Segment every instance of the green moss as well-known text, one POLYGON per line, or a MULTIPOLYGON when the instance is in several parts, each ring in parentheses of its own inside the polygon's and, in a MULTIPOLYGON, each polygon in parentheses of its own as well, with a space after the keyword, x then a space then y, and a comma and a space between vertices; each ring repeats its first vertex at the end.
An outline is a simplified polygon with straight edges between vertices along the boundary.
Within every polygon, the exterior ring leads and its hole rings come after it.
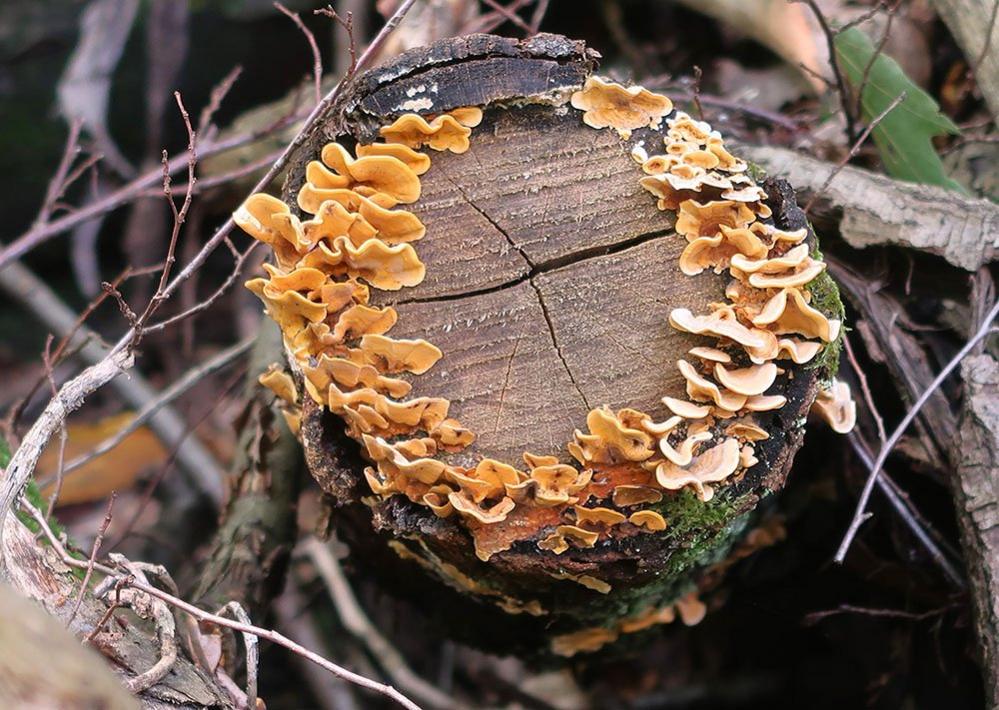
MULTIPOLYGON (((807 285, 811 296, 811 305, 829 318, 838 319, 841 323, 845 323, 845 310, 837 284, 827 270, 823 272, 807 285)), ((809 369, 821 368, 824 378, 831 378, 838 372, 842 343, 846 328, 842 326, 836 340, 826 345, 819 356, 814 362, 809 365, 809 369)), ((823 259, 822 253, 817 243, 811 254, 812 258, 819 260, 823 259)))
MULTIPOLYGON (((37 510, 45 510, 47 503, 43 497, 35 481, 31 480, 27 485, 24 492, 25 497, 37 510)), ((28 514, 19 508, 16 512, 17 517, 31 532, 37 534, 41 532, 39 524, 28 514)), ((4 468, 10 463, 11 453, 9 446, 4 438, 0 435, 0 468, 4 468)), ((64 529, 55 518, 49 518, 50 529, 58 536, 63 536, 64 529)))
POLYGON ((763 182, 768 176, 767 171, 761 166, 751 161, 747 161, 747 174, 752 180, 758 184, 763 182))
POLYGON ((606 597, 598 599, 578 618, 596 625, 614 626, 620 619, 639 614, 652 607, 665 606, 695 588, 692 573, 696 568, 710 565, 722 560, 745 528, 752 513, 738 514, 744 507, 744 497, 727 497, 724 492, 707 502, 700 501, 693 492, 685 489, 649 508, 661 513, 669 525, 660 535, 667 539, 674 550, 654 579, 647 584, 629 589, 616 589, 606 597))

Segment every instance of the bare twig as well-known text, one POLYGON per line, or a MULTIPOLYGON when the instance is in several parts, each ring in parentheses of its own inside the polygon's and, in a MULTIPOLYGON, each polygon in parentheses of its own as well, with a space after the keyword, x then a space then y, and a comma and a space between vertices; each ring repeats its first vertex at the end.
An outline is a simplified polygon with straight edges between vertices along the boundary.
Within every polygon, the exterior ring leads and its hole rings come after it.
POLYGON ((83 404, 85 398, 121 373, 131 368, 134 362, 133 352, 125 349, 110 355, 97 364, 90 367, 61 387, 57 396, 53 397, 30 429, 13 455, 0 482, 0 543, 2 543, 3 522, 16 498, 22 494, 24 488, 34 471, 42 451, 69 414, 83 404))
POLYGON ((853 19, 847 22, 838 28, 837 34, 841 33, 847 30, 865 23, 872 19, 883 10, 887 3, 887 0, 883 0, 875 4, 872 8, 853 19))
POLYGON ((105 536, 112 520, 113 508, 116 498, 116 494, 113 490, 108 501, 105 516, 94 539, 85 574, 73 608, 65 626, 70 626, 81 606, 94 570, 94 566, 105 536))
MULTIPOLYGON (((259 653, 259 646, 257 636, 249 632, 242 633, 246 654, 246 673, 247 679, 246 704, 251 710, 257 708, 259 653)), ((237 601, 230 601, 218 610, 217 614, 222 616, 228 613, 237 621, 249 626, 251 621, 245 609, 237 601)))
POLYGON ((847 604, 843 604, 835 609, 808 614, 804 619, 804 623, 808 625, 814 624, 826 618, 843 614, 854 614, 882 618, 889 618, 916 621, 922 621, 942 615, 955 607, 951 605, 921 613, 908 612, 903 610, 862 607, 847 604))
POLYGON ((530 35, 535 33, 531 25, 526 22, 509 7, 504 6, 495 0, 482 0, 482 2, 504 17, 508 21, 522 29, 530 35))
POLYGON ((316 105, 320 103, 322 99, 322 79, 323 71, 321 54, 315 37, 311 30, 305 25, 298 13, 290 10, 279 2, 273 2, 274 7, 292 20, 292 21, 305 37, 310 47, 313 59, 313 79, 316 105))
POLYGON ((970 68, 971 74, 976 74, 987 56, 992 44, 993 38, 999 17, 999 0, 994 0, 989 22, 985 33, 985 37, 982 49, 970 68))
POLYGON ((849 151, 839 162, 820 187, 810 198, 804 209, 805 213, 809 214, 813 205, 825 192, 835 178, 852 158, 856 156, 860 149, 871 133, 884 119, 892 111, 907 98, 904 90, 880 113, 874 118, 852 145, 849 151))
POLYGON ((327 545, 311 536, 302 543, 303 549, 309 557, 323 581, 345 628, 366 646, 371 654, 395 684, 410 695, 435 708, 454 708, 458 705, 446 694, 413 672, 409 667, 405 659, 379 631, 369 619, 355 597, 337 559, 327 545))
POLYGON ((862 102, 863 96, 869 82, 870 73, 879 56, 880 57, 889 38, 894 18, 901 4, 901 0, 896 0, 895 4, 888 9, 885 26, 872 54, 864 68, 862 73, 860 82, 857 86, 854 106, 853 111, 853 115, 859 118, 862 114, 862 102))
MULTIPOLYGON (((965 579, 937 543, 939 535, 912 504, 890 476, 883 472, 877 478, 877 485, 901 519, 955 587, 959 589, 967 588, 965 579)), ((849 443, 868 471, 872 471, 874 463, 866 445, 855 431, 848 435, 849 443)))
POLYGON ((166 601, 143 591, 138 585, 151 587, 145 575, 147 571, 158 572, 157 566, 143 563, 132 563, 123 556, 113 553, 109 557, 117 567, 126 571, 124 577, 127 581, 119 587, 118 579, 122 577, 120 572, 106 578, 95 591, 95 596, 102 599, 112 588, 116 589, 115 605, 128 606, 141 618, 153 620, 160 645, 159 658, 150 668, 124 681, 125 686, 133 693, 138 694, 154 686, 168 674, 176 662, 178 654, 175 620, 166 601))
MULTIPOLYGON (((126 426, 102 441, 90 451, 69 461, 64 468, 67 473, 74 471, 119 445, 130 435, 146 423, 158 411, 181 396, 202 380, 227 366, 247 351, 253 343, 253 337, 239 342, 220 352, 208 360, 190 369, 152 400, 147 403, 126 426)), ((46 485, 49 481, 43 481, 41 485, 46 485)))
MULTIPOLYGON (((247 176, 258 172, 269 167, 280 154, 280 150, 270 152, 257 159, 226 172, 206 177, 199 178, 193 190, 195 195, 205 192, 213 188, 233 182, 247 176)), ((143 192, 141 196, 162 196, 162 188, 149 188, 143 192)), ((185 190, 189 187, 183 183, 176 186, 176 188, 185 190)))
MULTIPOLYGON (((162 181, 162 168, 157 168, 138 177, 103 197, 49 222, 31 228, 0 250, 0 271, 6 269, 12 262, 40 244, 83 223, 112 211, 130 202, 150 187, 162 181)), ((203 147, 200 151, 201 157, 205 158, 255 142, 296 121, 300 117, 295 114, 291 114, 270 125, 249 133, 238 135, 203 147)), ((187 167, 189 156, 185 153, 169 159, 170 174, 187 167)))
POLYGON ((239 252, 227 237, 224 241, 235 259, 235 264, 224 282, 207 298, 197 302, 193 306, 163 320, 146 326, 143 332, 147 334, 161 330, 206 310, 212 306, 239 278, 246 261, 261 243, 254 240, 243 252, 239 252))
POLYGON ((63 153, 56 171, 49 182, 43 203, 34 222, 35 225, 44 224, 49 218, 57 202, 63 195, 69 183, 67 176, 79 151, 79 138, 83 123, 81 118, 75 118, 70 122, 69 131, 63 153))
POLYGON ((209 100, 200 113, 198 125, 196 131, 197 135, 203 135, 208 131, 214 116, 220 108, 223 101, 243 71, 242 66, 237 65, 223 78, 219 84, 214 87, 210 94, 209 100))
POLYGON ((887 458, 921 409, 943 382, 968 354, 985 338, 991 333, 993 322, 999 314, 999 300, 993 306, 974 335, 945 366, 910 408, 888 440, 882 447, 863 488, 857 507, 850 525, 833 559, 838 563, 843 562, 851 544, 860 527, 872 514, 866 511, 877 478, 887 458))
MULTIPOLYGON (((458 34, 466 34, 478 32, 490 32, 508 20, 501 12, 491 11, 491 12, 475 17, 460 28, 458 34)), ((533 3, 535 0, 515 0, 506 6, 507 10, 514 12, 533 3)))
POLYGON ((176 249, 180 234, 193 200, 193 193, 197 178, 195 174, 198 157, 197 150, 197 136, 191 124, 190 118, 179 92, 173 93, 188 136, 188 160, 187 169, 188 179, 181 206, 178 208, 173 198, 168 155, 164 149, 162 156, 163 171, 163 192, 173 216, 172 227, 165 260, 156 290, 143 312, 131 329, 136 343, 143 334, 143 327, 150 317, 168 297, 165 291, 170 281, 170 277, 175 260, 176 249))
MULTIPOLYGON (((82 323, 82 319, 60 300, 45 282, 19 263, 15 263, 0 271, 0 288, 24 305, 55 333, 64 336, 67 346, 56 347, 57 354, 67 347, 80 347, 80 357, 89 364, 97 364, 107 357, 108 349, 102 345, 99 337, 82 323)), ((178 461, 189 481, 216 503, 221 501, 224 474, 215 459, 199 441, 192 439, 178 451, 178 461)), ((132 372, 128 378, 115 378, 111 385, 128 405, 139 410, 158 397, 158 392, 138 373, 132 372)), ((183 418, 172 407, 163 407, 150 418, 149 426, 165 446, 172 447, 182 440, 187 426, 183 418)))
MULTIPOLYGON (((109 590, 115 585, 121 585, 123 592, 129 588, 140 591, 188 614, 198 621, 231 629, 240 633, 246 633, 265 639, 309 660, 340 678, 388 697, 409 710, 420 710, 419 706, 391 687, 356 674, 335 664, 275 631, 205 611, 172 594, 153 586, 139 577, 134 563, 124 571, 96 562, 93 568, 108 577, 102 585, 109 590)), ((22 506, 40 526, 43 533, 65 565, 83 570, 88 563, 70 555, 43 515, 27 501, 22 501, 22 506)))
MULTIPOLYGON (((350 684, 326 672, 302 657, 296 655, 292 657, 296 664, 300 674, 307 684, 317 705, 316 710, 361 710, 353 689, 350 684)), ((278 628, 287 635, 296 638, 304 645, 322 649, 328 640, 321 636, 311 615, 305 610, 306 602, 301 591, 293 585, 286 585, 283 594, 275 600, 273 607, 278 628)))
POLYGON ((874 399, 870 389, 866 374, 859 364, 854 353, 848 336, 844 335, 843 340, 844 348, 852 368, 860 384, 861 390, 870 413, 875 422, 878 433, 879 440, 883 445, 886 441, 887 436, 883 419, 874 402, 874 399))
MULTIPOLYGON (((348 78, 344 76, 331 90, 307 117, 302 127, 268 171, 249 192, 258 192, 268 185, 286 166, 291 157, 305 141, 315 125, 329 108, 348 78)), ((222 243, 235 226, 234 218, 230 216, 207 241, 195 256, 159 294, 161 300, 165 300, 196 272, 218 245, 222 243)), ((369 45, 358 61, 358 68, 365 66, 376 54, 387 38, 403 19, 416 0, 404 0, 369 45)), ((114 347, 113 353, 127 346, 136 334, 134 328, 125 333, 114 347)), ((0 269, 3 265, 3 253, 0 251, 0 269)))
POLYGON ((836 87, 845 118, 848 142, 852 145, 857 141, 856 124, 856 118, 853 113, 851 106, 850 96, 840 64, 837 57, 835 42, 835 34, 827 19, 815 0, 789 0, 790 2, 806 4, 811 10, 826 40, 830 64, 833 71, 836 87))
MULTIPOLYGON (((64 385, 59 396, 52 399, 12 457, 0 489, 0 525, 34 471, 43 448, 69 412, 81 405, 86 396, 134 364, 132 349, 137 338, 141 337, 141 324, 155 310, 155 306, 145 309, 138 323, 128 330, 104 359, 64 385)), ((204 262, 217 246, 225 240, 235 224, 231 216, 214 234, 191 261, 169 282, 169 264, 164 267, 165 276, 151 302, 157 306, 169 298, 204 262)), ((253 193, 263 188, 282 170, 316 123, 331 105, 345 79, 341 80, 312 111, 301 129, 272 167, 255 186, 253 193)), ((358 65, 363 65, 373 57, 388 36, 403 19, 416 0, 405 0, 361 56, 358 65)), ((188 160, 189 186, 193 187, 196 155, 196 139, 185 109, 177 94, 177 99, 189 136, 188 160)), ((16 242, 0 253, 0 269, 17 255, 16 242)), ((175 211, 175 222, 182 222, 189 202, 186 196, 184 205, 175 211)), ((172 257, 176 239, 172 239, 168 259, 172 257)), ((169 159, 164 169, 168 175, 172 172, 169 159)), ((35 235, 29 242, 35 243, 35 235)))
MULTIPOLYGON (((722 97, 707 94, 699 93, 698 97, 702 105, 716 107, 722 109, 736 111, 744 114, 782 127, 794 132, 801 127, 799 121, 792 117, 722 97)), ((693 102, 694 94, 691 90, 673 89, 670 92, 671 97, 680 100, 693 102)))
POLYGON ((357 46, 356 37, 354 29, 354 17, 353 12, 348 11, 344 14, 338 13, 331 5, 327 5, 327 7, 314 10, 314 14, 327 16, 342 27, 346 33, 348 38, 348 52, 350 60, 344 76, 348 78, 352 77, 356 72, 358 67, 357 46))
MULTIPOLYGON (((61 491, 65 469, 65 452, 68 436, 66 423, 64 420, 59 427, 59 446, 57 466, 56 481, 53 492, 49 500, 47 514, 51 517, 61 491)), ((50 385, 52 398, 58 395, 58 389, 55 381, 53 360, 51 354, 52 334, 47 337, 43 357, 43 363, 46 377, 50 385)))
POLYGON ((549 8, 550 0, 538 0, 532 14, 530 22, 531 34, 533 35, 539 33, 541 25, 549 8))
POLYGON ((705 119, 703 108, 700 95, 701 89, 701 82, 703 73, 700 67, 694 64, 693 69, 693 78, 694 78, 692 94, 692 99, 695 109, 698 114, 699 120, 704 121, 705 119))

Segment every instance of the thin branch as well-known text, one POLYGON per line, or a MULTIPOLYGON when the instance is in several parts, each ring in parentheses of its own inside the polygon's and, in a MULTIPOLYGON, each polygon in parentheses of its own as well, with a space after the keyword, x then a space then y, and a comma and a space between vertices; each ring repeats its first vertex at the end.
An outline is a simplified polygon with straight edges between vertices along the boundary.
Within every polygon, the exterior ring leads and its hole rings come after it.
MULTIPOLYGON (((883 471, 877 478, 877 483, 880 490, 919 543, 923 546, 932 559, 937 563, 947 578, 959 589, 966 589, 965 579, 943 551, 929 531, 933 532, 936 538, 940 534, 936 532, 908 499, 891 477, 883 471)), ((870 472, 873 468, 874 463, 866 445, 855 431, 848 434, 848 440, 855 453, 870 472)))
MULTIPOLYGON (((48 329, 66 338, 67 348, 80 346, 80 359, 93 366, 107 358, 109 348, 101 344, 101 338, 82 323, 83 316, 79 317, 63 303, 45 282, 18 262, 0 271, 0 288, 21 303, 42 321, 48 329)), ((216 504, 222 499, 224 474, 211 453, 196 439, 192 439, 178 451, 178 460, 191 485, 201 491, 216 504)), ((140 373, 134 372, 127 378, 115 378, 111 384, 123 401, 136 410, 140 410, 158 397, 158 392, 140 373)), ((166 447, 172 447, 182 440, 187 426, 184 419, 172 407, 164 407, 150 419, 149 426, 166 447)), ((61 343, 57 353, 64 349, 61 343)))
POLYGON ((75 618, 81 606, 94 570, 94 566, 105 536, 112 520, 113 509, 116 498, 116 494, 113 490, 109 498, 104 518, 94 539, 85 574, 72 611, 65 625, 70 626, 75 618))
MULTIPOLYGON (((0 543, 2 543, 3 523, 15 500, 21 495, 37 464, 39 457, 53 435, 67 418, 68 414, 81 406, 86 397, 123 372, 131 368, 134 363, 132 350, 125 349, 110 355, 99 363, 88 368, 62 386, 57 396, 53 397, 30 429, 13 455, 0 482, 0 543)), ((0 564, 2 561, 2 544, 0 544, 0 564)))
POLYGON ((881 55, 888 40, 894 18, 900 6, 901 0, 896 0, 895 4, 888 9, 887 18, 883 31, 876 45, 872 54, 864 68, 861 78, 856 91, 855 101, 853 110, 856 117, 862 116, 862 102, 863 96, 869 82, 870 73, 876 61, 881 55))
POLYGON ((837 34, 841 33, 847 30, 865 23, 872 19, 883 10, 887 2, 883 0, 867 11, 850 21, 844 24, 837 29, 837 34))
POLYGON ((843 604, 835 609, 808 614, 804 619, 804 623, 810 625, 829 617, 844 614, 854 614, 882 618, 900 619, 914 621, 921 621, 940 616, 955 607, 951 605, 921 613, 915 613, 902 610, 861 607, 847 604, 843 604))
POLYGON ((537 34, 549 8, 550 0, 538 0, 530 21, 531 35, 537 34))
POLYGON ((190 117, 183 103, 180 92, 175 91, 174 96, 188 136, 188 179, 181 207, 177 207, 172 194, 168 154, 163 150, 163 192, 173 216, 171 233, 164 264, 156 290, 136 324, 132 328, 136 342, 143 334, 142 328, 152 315, 168 297, 165 293, 176 258, 175 254, 181 231, 193 200, 193 193, 197 178, 195 174, 198 157, 197 150, 197 136, 191 124, 190 117))
MULTIPOLYGON (((161 181, 162 169, 156 168, 136 178, 102 198, 87 204, 63 216, 41 225, 34 226, 8 244, 0 250, 0 271, 38 245, 81 224, 129 203, 148 189, 161 181)), ((292 113, 261 129, 245 134, 235 136, 201 148, 200 155, 204 158, 238 148, 266 137, 297 120, 299 115, 292 113)), ((186 153, 170 158, 169 168, 172 175, 188 165, 188 157, 186 153)))
MULTIPOLYGON (((481 32, 489 32, 508 20, 499 12, 493 11, 486 14, 473 18, 464 24, 458 31, 459 35, 481 32)), ((522 8, 531 4, 535 0, 515 0, 505 7, 511 11, 515 12, 522 8)))
POLYGON ((221 82, 212 89, 208 102, 202 110, 200 114, 196 133, 200 135, 204 134, 208 131, 214 116, 220 108, 222 103, 234 84, 242 73, 243 69, 241 65, 236 65, 222 80, 221 82))
POLYGON ((79 151, 79 138, 82 127, 82 119, 75 118, 71 121, 63 153, 56 171, 48 184, 46 194, 33 225, 44 224, 49 218, 57 202, 63 195, 68 185, 67 176, 79 151))
MULTIPOLYGON (((801 126, 798 120, 778 113, 722 97, 706 94, 698 93, 701 104, 727 110, 736 111, 744 114, 782 127, 792 131, 797 131, 801 126)), ((682 89, 669 89, 671 97, 677 100, 694 102, 694 92, 682 89)))
POLYGON ((823 195, 837 175, 841 172, 848 162, 858 154, 860 149, 871 133, 885 118, 892 111, 906 99, 907 93, 903 91, 880 113, 873 119, 853 144, 847 154, 837 164, 817 191, 813 194, 804 208, 805 213, 809 214, 814 203, 823 195))
MULTIPOLYGON (((247 707, 251 709, 257 708, 259 655, 259 645, 257 636, 249 632, 242 633, 246 654, 246 674, 247 678, 246 701, 247 707)), ((217 614, 221 616, 228 613, 237 621, 247 625, 252 625, 248 614, 239 602, 231 601, 218 610, 217 614)))
MULTIPOLYGON (((393 688, 361 676, 330 661, 276 631, 208 612, 197 607, 173 594, 166 592, 139 579, 132 570, 122 571, 100 563, 94 563, 94 569, 107 576, 106 584, 121 585, 122 589, 133 588, 151 596, 190 615, 198 621, 231 629, 238 632, 251 634, 256 637, 266 639, 314 663, 340 678, 388 697, 409 710, 420 710, 420 707, 393 688)), ((48 522, 36 508, 26 501, 22 501, 22 506, 39 525, 44 535, 65 565, 83 570, 89 563, 69 555, 62 543, 52 530, 48 522)))
POLYGON ((327 16, 342 27, 346 33, 348 38, 348 52, 350 61, 345 73, 345 77, 350 78, 357 72, 358 65, 356 35, 354 29, 354 17, 353 12, 347 11, 343 16, 335 10, 331 5, 327 5, 327 7, 314 10, 314 14, 327 16))
POLYGON ((362 642, 395 685, 410 695, 435 708, 453 708, 458 705, 447 695, 412 671, 403 656, 375 627, 359 604, 337 560, 328 546, 314 537, 309 537, 301 545, 322 579, 344 626, 353 636, 362 642))
POLYGON ((224 241, 236 260, 232 270, 223 283, 206 299, 202 300, 185 310, 163 320, 146 326, 143 331, 147 334, 164 329, 175 323, 179 322, 208 309, 238 280, 247 259, 261 243, 254 240, 243 252, 238 252, 228 237, 224 241))
POLYGON ((320 103, 322 99, 322 81, 323 71, 321 54, 315 36, 304 23, 298 13, 290 10, 279 2, 273 2, 274 7, 289 18, 304 35, 310 47, 313 59, 313 79, 316 105, 320 103))
MULTIPOLYGON (((348 78, 344 76, 327 94, 319 104, 315 106, 296 135, 272 166, 249 192, 254 193, 263 189, 284 169, 291 158, 304 143, 318 121, 325 115, 348 78)), ((194 274, 235 227, 234 219, 231 215, 207 241, 191 261, 186 265, 162 291, 161 300, 166 300, 186 281, 194 274)), ((358 68, 365 66, 377 53, 387 38, 403 19, 417 0, 405 0, 379 32, 359 59, 358 68)), ((127 346, 137 333, 131 328, 116 344, 113 351, 117 351, 127 346)), ((0 251, 0 269, 3 264, 3 253, 0 251)))
POLYGON ((694 79, 692 93, 692 101, 697 112, 699 120, 704 121, 705 119, 703 108, 700 95, 701 91, 701 82, 703 73, 700 67, 694 64, 693 69, 693 77, 694 79))
MULTIPOLYGON (((65 469, 65 452, 68 436, 66 421, 60 423, 59 432, 59 444, 56 479, 55 486, 48 503, 47 514, 51 516, 58 500, 63 484, 65 469)), ((58 395, 58 389, 55 381, 53 360, 51 354, 51 345, 53 338, 51 334, 47 337, 43 357, 43 364, 46 377, 50 385, 52 398, 58 395)))
POLYGON ((972 74, 976 74, 986 58, 991 47, 993 37, 999 16, 999 0, 994 0, 991 14, 982 49, 978 56, 970 68, 972 74))
POLYGON ((835 42, 835 33, 832 29, 827 19, 815 0, 788 0, 794 3, 804 3, 810 8, 826 40, 829 61, 834 75, 835 83, 845 117, 847 137, 850 144, 854 144, 857 140, 856 125, 856 119, 851 109, 851 102, 844 75, 837 57, 835 42))
MULTIPOLYGON (((113 449, 152 418, 155 413, 181 396, 202 380, 227 366, 247 351, 252 345, 254 338, 247 338, 227 348, 208 360, 190 369, 152 400, 147 403, 128 424, 113 435, 105 439, 90 451, 69 461, 64 468, 68 474, 113 449)), ((49 481, 43 481, 40 485, 46 485, 49 481)))
POLYGON ((482 0, 482 2, 504 17, 508 21, 527 32, 529 35, 534 33, 533 28, 511 9, 502 5, 495 0, 482 0))
POLYGON ((999 300, 997 300, 974 335, 948 363, 933 380, 908 411, 887 442, 883 445, 867 479, 859 500, 851 523, 834 557, 835 562, 842 563, 861 525, 873 515, 866 511, 870 497, 879 474, 888 456, 900 440, 921 409, 943 382, 968 354, 984 339, 989 336, 993 322, 999 314, 999 300))
POLYGON ((874 398, 870 389, 866 374, 859 364, 854 353, 848 336, 844 335, 843 340, 844 348, 854 373, 858 379, 864 399, 873 418, 878 432, 878 437, 881 444, 885 444, 887 436, 883 419, 874 402, 874 398))

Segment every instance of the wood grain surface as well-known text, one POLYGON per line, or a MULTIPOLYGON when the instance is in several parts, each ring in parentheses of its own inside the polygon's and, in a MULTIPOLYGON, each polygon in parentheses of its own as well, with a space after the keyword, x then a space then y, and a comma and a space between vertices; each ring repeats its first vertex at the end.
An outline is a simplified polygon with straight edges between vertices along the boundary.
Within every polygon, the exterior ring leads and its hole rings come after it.
POLYGON ((634 407, 660 418, 667 416, 661 397, 682 394, 682 381, 674 362, 702 339, 676 332, 666 321, 673 307, 703 310, 708 302, 722 300, 725 278, 711 273, 685 278, 676 263, 686 241, 672 231, 673 213, 657 210, 654 197, 640 187, 641 168, 630 156, 630 144, 613 132, 585 127, 577 112, 549 106, 532 106, 520 109, 492 108, 473 131, 470 150, 465 154, 433 153, 431 170, 422 177, 423 196, 410 208, 427 224, 427 236, 414 245, 428 269, 424 283, 398 292, 373 292, 374 302, 396 305, 400 317, 392 336, 429 339, 445 353, 430 372, 412 379, 416 395, 444 396, 452 402, 452 413, 480 437, 460 458, 489 456, 519 463, 522 451, 566 456, 565 444, 593 406, 634 407))

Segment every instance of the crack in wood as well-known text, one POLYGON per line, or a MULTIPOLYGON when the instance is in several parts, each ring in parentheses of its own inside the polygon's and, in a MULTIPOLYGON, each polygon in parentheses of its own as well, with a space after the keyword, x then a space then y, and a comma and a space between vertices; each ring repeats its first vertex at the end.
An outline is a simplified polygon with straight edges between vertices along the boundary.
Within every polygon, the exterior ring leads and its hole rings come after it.
POLYGON ((527 272, 517 277, 492 286, 433 296, 418 296, 385 302, 389 305, 398 306, 456 301, 497 292, 515 287, 537 276, 586 262, 593 259, 615 254, 673 234, 673 227, 649 232, 609 245, 603 245, 581 250, 553 259, 538 263, 527 272))
MULTIPOLYGON (((562 349, 541 290, 535 282, 534 277, 538 273, 538 268, 522 247, 514 241, 505 229, 467 195, 465 191, 445 170, 441 170, 441 174, 453 185, 466 203, 492 225, 522 257, 530 269, 527 275, 520 280, 529 282, 536 295, 549 331, 550 336, 558 358, 562 363, 566 373, 587 409, 592 409, 587 399, 565 357, 562 349)), ((564 258, 551 261, 563 261, 564 258)), ((569 263, 574 263, 570 258, 569 263)))

